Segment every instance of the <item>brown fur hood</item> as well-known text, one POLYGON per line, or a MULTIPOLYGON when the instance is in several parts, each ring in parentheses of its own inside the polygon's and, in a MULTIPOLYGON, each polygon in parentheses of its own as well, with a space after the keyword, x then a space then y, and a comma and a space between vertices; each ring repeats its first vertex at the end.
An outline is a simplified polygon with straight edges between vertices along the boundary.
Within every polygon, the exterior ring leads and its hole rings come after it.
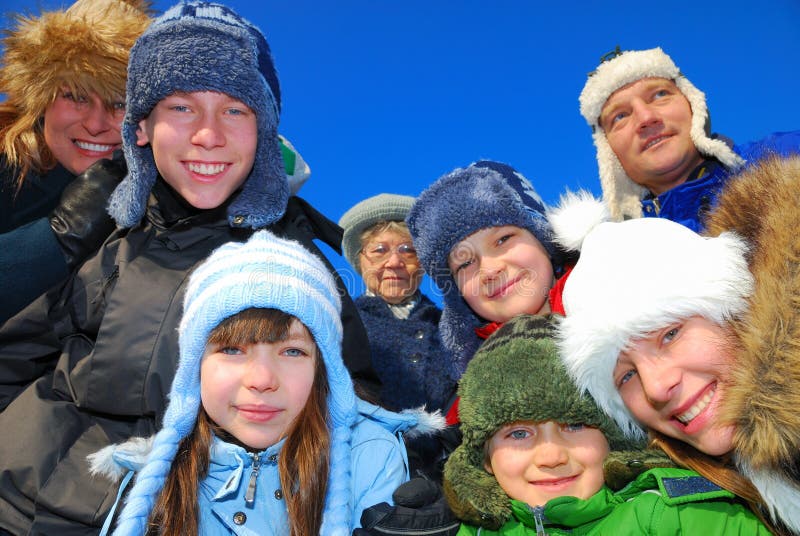
POLYGON ((734 230, 750 243, 748 263, 755 280, 755 291, 750 300, 749 312, 734 327, 736 358, 732 373, 732 384, 727 391, 723 416, 737 423, 735 449, 740 467, 751 477, 769 504, 769 497, 752 473, 776 477, 793 490, 796 499, 800 493, 800 156, 785 159, 770 158, 731 179, 718 199, 718 205, 707 224, 707 234, 715 236, 726 230, 734 230))
POLYGON ((127 66, 130 48, 149 24, 151 11, 149 0, 78 0, 69 9, 45 12, 36 18, 17 14, 13 27, 5 32, 2 41, 4 53, 0 67, 0 92, 5 94, 0 129, 0 150, 6 154, 10 163, 23 166, 40 160, 43 147, 31 141, 33 136, 42 137, 37 126, 45 110, 53 101, 59 90, 64 86, 77 93, 97 93, 105 102, 124 101, 127 66))

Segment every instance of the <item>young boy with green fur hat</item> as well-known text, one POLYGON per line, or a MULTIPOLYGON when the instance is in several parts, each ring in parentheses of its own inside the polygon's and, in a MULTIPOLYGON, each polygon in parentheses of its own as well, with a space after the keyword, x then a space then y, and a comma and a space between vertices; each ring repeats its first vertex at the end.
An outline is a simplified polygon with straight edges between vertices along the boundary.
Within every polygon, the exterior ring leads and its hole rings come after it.
MULTIPOLYGON (((117 494, 113 484, 90 476, 85 456, 110 444, 155 433, 167 407, 167 394, 178 364, 178 327, 189 275, 217 247, 228 242, 243 242, 263 228, 280 237, 296 241, 326 262, 313 240, 320 239, 336 248, 341 240, 341 229, 302 200, 291 195, 277 134, 281 100, 278 78, 267 41, 259 29, 225 6, 202 1, 175 5, 149 26, 130 51, 122 140, 129 172, 111 196, 109 211, 118 227, 98 250, 64 284, 42 296, 0 328, 0 427, 5 431, 0 442, 0 530, 16 534, 96 534, 117 494)), ((328 262, 342 299, 343 358, 358 387, 375 386, 378 382, 371 368, 367 336, 343 284, 328 262)))
POLYGON ((449 458, 444 469, 444 492, 453 511, 463 522, 458 535, 597 534, 631 535, 652 534, 770 534, 769 530, 735 496, 692 471, 673 467, 656 451, 641 451, 640 444, 626 438, 612 419, 605 415, 588 395, 582 395, 571 380, 559 358, 552 324, 546 318, 522 315, 502 325, 476 352, 459 384, 462 443, 449 458), (616 492, 609 486, 631 481, 616 492))

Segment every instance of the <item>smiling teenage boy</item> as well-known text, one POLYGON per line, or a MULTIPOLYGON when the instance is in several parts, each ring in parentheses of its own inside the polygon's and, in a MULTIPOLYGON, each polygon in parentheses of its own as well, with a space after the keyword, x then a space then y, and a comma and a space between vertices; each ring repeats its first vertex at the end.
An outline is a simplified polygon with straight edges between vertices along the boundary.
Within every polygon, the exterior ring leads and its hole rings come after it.
POLYGON ((786 155, 800 151, 800 131, 773 134, 764 139, 738 146, 725 137, 710 132, 710 120, 705 97, 678 69, 670 57, 659 48, 621 52, 617 47, 589 76, 579 98, 581 113, 592 129, 603 195, 615 220, 643 217, 661 217, 678 222, 696 231, 702 230, 704 216, 714 204, 718 191, 731 174, 770 153, 786 155))
MULTIPOLYGON (((119 226, 98 252, 59 288, 53 289, 7 322, 0 332, 0 426, 5 431, 0 441, 0 529, 15 534, 96 534, 116 496, 115 486, 89 476, 86 456, 114 442, 155 433, 163 416, 179 353, 177 332, 188 275, 213 249, 229 241, 246 241, 259 227, 298 242, 322 257, 312 240, 319 238, 337 248, 341 236, 339 228, 297 197, 291 197, 277 136, 280 90, 269 47, 260 31, 224 5, 188 2, 169 9, 138 39, 130 54, 126 116, 121 132, 129 172, 111 196, 109 211, 119 226)), ((370 365, 367 338, 343 284, 337 280, 343 300, 344 352, 346 362, 357 383, 371 384, 375 377, 370 365)))

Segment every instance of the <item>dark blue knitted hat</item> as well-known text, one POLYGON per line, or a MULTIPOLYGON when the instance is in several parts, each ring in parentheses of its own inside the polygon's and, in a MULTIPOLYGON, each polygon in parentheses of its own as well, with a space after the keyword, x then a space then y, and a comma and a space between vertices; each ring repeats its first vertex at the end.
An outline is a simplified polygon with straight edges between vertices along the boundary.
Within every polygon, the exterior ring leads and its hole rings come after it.
POLYGON ((175 5, 153 22, 131 49, 128 67, 126 114, 122 128, 123 148, 130 172, 110 197, 109 212, 120 227, 133 227, 144 217, 148 197, 158 174, 151 146, 139 147, 136 143, 136 132, 140 121, 148 116, 158 102, 175 92, 214 91, 225 93, 243 102, 255 112, 257 117, 258 139, 254 164, 241 193, 228 209, 229 221, 232 226, 258 228, 277 221, 284 214, 289 195, 289 188, 279 145, 277 130, 280 108, 280 89, 269 46, 263 34, 253 25, 226 6, 204 2, 191 2, 175 5))
POLYGON ((455 245, 471 234, 485 228, 507 225, 513 225, 529 230, 547 250, 552 260, 556 258, 558 250, 552 240, 552 230, 545 216, 546 207, 529 181, 511 166, 493 161, 479 161, 465 168, 458 168, 438 179, 418 197, 406 220, 422 266, 443 293, 444 308, 440 323, 440 331, 445 345, 452 353, 453 361, 450 373, 453 379, 458 380, 481 341, 473 331, 484 322, 470 308, 461 296, 447 263, 449 253, 455 245))

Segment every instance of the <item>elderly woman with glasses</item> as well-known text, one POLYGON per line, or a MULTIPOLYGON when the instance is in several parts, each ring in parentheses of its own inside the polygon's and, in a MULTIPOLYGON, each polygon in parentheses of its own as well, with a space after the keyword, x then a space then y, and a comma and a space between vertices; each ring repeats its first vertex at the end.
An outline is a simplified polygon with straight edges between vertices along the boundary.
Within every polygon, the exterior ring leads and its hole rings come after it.
POLYGON ((390 194, 381 194, 359 202, 344 214, 339 223, 344 229, 343 249, 346 259, 362 277, 366 286, 366 293, 354 300, 368 333, 373 364, 383 384, 380 403, 389 409, 400 410, 424 405, 430 410, 444 408, 454 387, 440 366, 445 352, 439 337, 438 328, 441 311, 431 300, 420 293, 419 288, 423 274, 409 231, 404 221, 415 199, 409 196, 390 194))

